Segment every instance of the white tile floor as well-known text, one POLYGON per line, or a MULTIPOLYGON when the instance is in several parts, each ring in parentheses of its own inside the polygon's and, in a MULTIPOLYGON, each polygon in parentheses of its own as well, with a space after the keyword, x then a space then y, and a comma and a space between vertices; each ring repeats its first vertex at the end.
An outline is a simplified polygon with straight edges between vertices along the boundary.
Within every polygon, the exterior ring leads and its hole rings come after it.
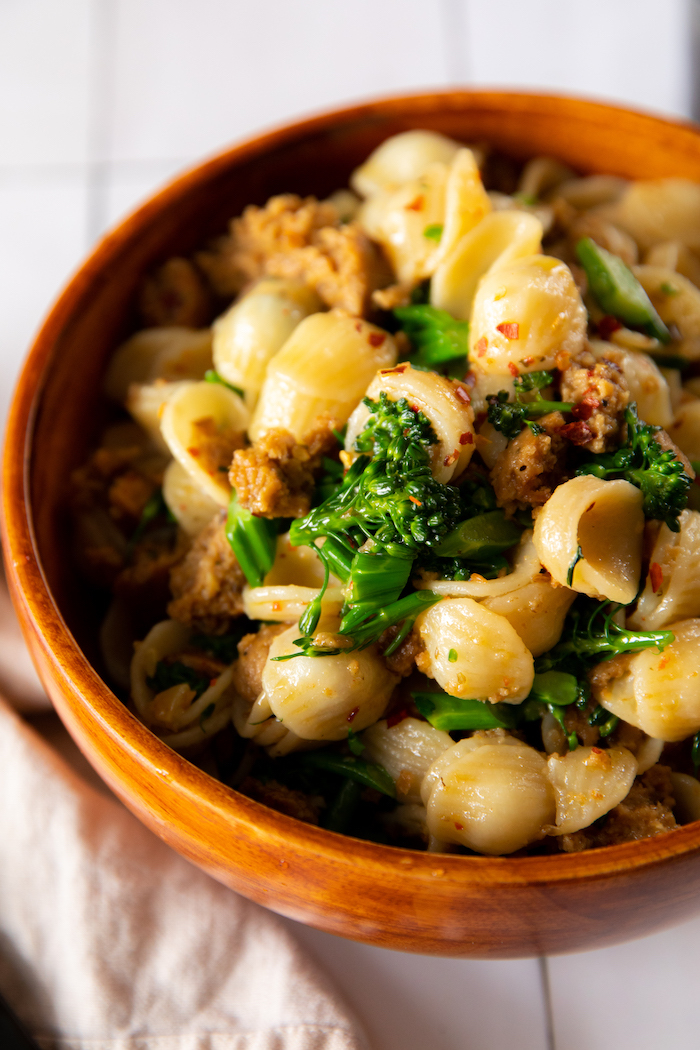
MULTIPOLYGON (((99 234, 178 169, 234 139, 299 113, 376 93, 462 82, 540 87, 600 95, 675 114, 689 114, 688 0, 416 0, 296 0, 256 0, 0 0, 0 331, 0 422, 25 348, 54 294, 99 234)), ((700 1043, 696 1023, 699 920, 628 946, 548 960, 551 1014, 547 1011, 541 962, 467 962, 413 957, 360 946, 289 923, 334 976, 363 1019, 376 1050, 499 1050, 510 1045, 525 1050, 656 1050, 695 1050, 700 1043)))

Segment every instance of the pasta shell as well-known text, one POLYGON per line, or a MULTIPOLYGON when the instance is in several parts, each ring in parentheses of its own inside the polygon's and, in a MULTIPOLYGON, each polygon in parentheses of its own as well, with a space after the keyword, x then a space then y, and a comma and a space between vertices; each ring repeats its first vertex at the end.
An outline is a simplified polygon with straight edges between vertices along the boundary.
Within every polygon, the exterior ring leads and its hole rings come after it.
POLYGON ((530 693, 534 678, 533 656, 508 620, 470 598, 446 598, 438 602, 420 615, 415 624, 426 649, 419 668, 437 680, 441 687, 453 697, 485 699, 491 702, 519 703, 530 693))
MULTIPOLYGON (((246 587, 243 592, 244 613, 252 620, 261 620, 267 622, 296 623, 303 614, 309 604, 320 592, 320 588, 292 584, 282 585, 266 585, 255 588, 246 587)), ((344 595, 339 587, 329 587, 324 594, 322 605, 324 614, 339 615, 344 602, 344 595)))
POLYGON ((161 433, 161 424, 162 414, 166 403, 174 394, 192 385, 190 380, 171 382, 161 379, 148 384, 140 384, 134 383, 130 386, 126 401, 126 407, 132 416, 148 434, 160 450, 169 453, 168 446, 161 433))
POLYGON ((552 754, 547 761, 548 775, 554 789, 556 800, 556 822, 554 827, 547 830, 554 835, 571 834, 585 828, 616 806, 627 796, 637 774, 638 765, 634 756, 625 748, 602 749, 594 747, 579 747, 563 756, 552 754))
POLYGON ((213 358, 217 372, 227 382, 243 390, 248 400, 254 400, 262 387, 268 363, 281 348, 302 319, 322 309, 321 301, 314 291, 301 282, 271 278, 266 278, 257 284, 213 323, 213 358))
POLYGON ((452 159, 449 169, 445 193, 445 209, 443 229, 440 237, 437 258, 438 262, 452 252, 465 236, 477 226, 491 211, 492 205, 483 185, 476 157, 470 149, 462 147, 452 159))
POLYGON ((677 241, 693 249, 700 249, 700 186, 695 182, 681 178, 664 178, 653 180, 641 180, 629 183, 625 191, 616 203, 603 209, 605 216, 631 234, 643 251, 655 244, 670 240, 677 241))
POLYGON ((628 604, 636 597, 640 577, 644 518, 642 511, 643 496, 638 488, 623 480, 602 480, 585 474, 558 485, 537 516, 534 532, 534 542, 540 561, 557 583, 593 597, 628 604))
POLYGON ((540 574, 535 579, 504 595, 484 599, 482 603, 484 607, 505 617, 535 658, 552 648, 560 639, 567 613, 576 596, 575 592, 565 587, 554 587, 548 576, 540 574))
POLYGON ((543 230, 541 222, 530 213, 514 210, 492 212, 458 239, 437 265, 431 283, 431 304, 450 313, 455 317, 466 320, 470 318, 475 295, 479 282, 484 275, 505 267, 515 259, 532 255, 540 249, 543 230))
POLYGON ((381 192, 392 191, 422 175, 431 164, 438 162, 448 165, 460 147, 458 143, 436 132, 416 129, 392 136, 380 144, 360 167, 355 170, 350 179, 350 186, 363 197, 371 197, 381 192))
MULTIPOLYGON (((365 396, 377 401, 382 391, 392 400, 407 399, 428 418, 438 438, 438 442, 431 450, 432 473, 437 480, 444 483, 461 474, 469 462, 474 450, 473 413, 465 387, 437 374, 416 369, 406 362, 392 368, 380 370, 367 388, 365 396)), ((370 413, 365 404, 360 404, 349 419, 346 435, 345 449, 352 453, 356 438, 365 426, 370 413)))
POLYGON ((132 383, 150 383, 157 379, 173 382, 181 380, 197 380, 203 378, 205 371, 212 366, 212 334, 209 329, 195 330, 182 327, 161 327, 142 330, 135 334, 117 349, 111 359, 104 380, 104 390, 108 397, 123 404, 132 383))
POLYGON ((416 803, 421 801, 421 784, 431 765, 443 752, 452 746, 453 742, 449 734, 439 730, 419 719, 407 717, 391 727, 384 719, 365 730, 362 738, 368 760, 382 766, 396 782, 398 799, 416 803))
POLYGON ((671 777, 675 801, 674 814, 680 824, 686 824, 700 820, 700 781, 695 777, 680 773, 672 772, 671 777))
POLYGON ((164 501, 182 529, 191 537, 198 535, 221 509, 220 504, 212 499, 198 484, 196 480, 177 460, 173 458, 164 472, 162 489, 164 501))
POLYGON ((700 359, 700 290, 689 280, 681 274, 664 268, 643 265, 633 267, 633 272, 645 290, 666 326, 674 326, 680 334, 680 340, 674 342, 674 353, 693 361, 700 359))
POLYGON ((668 432, 673 441, 691 461, 700 461, 700 400, 692 400, 680 405, 671 424, 668 428, 668 432))
MULTIPOLYGON (((168 400, 162 412, 161 433, 171 453, 202 491, 219 506, 227 506, 230 498, 230 487, 227 474, 228 462, 224 467, 218 454, 217 442, 221 441, 225 446, 248 425, 249 413, 240 397, 223 385, 205 382, 200 382, 186 387, 174 393, 168 400), (216 432, 212 435, 215 454, 208 455, 209 428, 201 430, 206 422, 216 432)), ((228 457, 229 463, 233 452, 228 457)))
POLYGON ((532 530, 526 530, 523 534, 515 554, 512 570, 508 575, 492 580, 487 580, 477 574, 466 581, 417 579, 413 582, 418 589, 429 589, 445 597, 467 597, 475 599, 481 599, 505 595, 514 592, 535 580, 540 573, 541 565, 533 540, 532 530))
POLYGON ((661 524, 650 558, 650 570, 636 608, 628 619, 629 626, 646 631, 661 630, 672 622, 700 615, 700 512, 684 510, 679 518, 680 531, 676 533, 670 531, 665 524, 661 524))
POLYGON ((645 353, 626 351, 601 340, 589 340, 589 347, 597 359, 603 358, 612 361, 620 367, 630 393, 630 400, 636 402, 639 417, 650 424, 668 428, 673 420, 673 414, 669 384, 655 362, 645 353))
POLYGON ((274 428, 286 429, 301 441, 317 423, 318 417, 324 414, 333 418, 339 426, 346 422, 378 369, 393 366, 399 354, 393 338, 381 329, 362 320, 334 311, 312 315, 301 322, 268 366, 266 377, 249 431, 252 440, 257 441, 263 433, 274 428))

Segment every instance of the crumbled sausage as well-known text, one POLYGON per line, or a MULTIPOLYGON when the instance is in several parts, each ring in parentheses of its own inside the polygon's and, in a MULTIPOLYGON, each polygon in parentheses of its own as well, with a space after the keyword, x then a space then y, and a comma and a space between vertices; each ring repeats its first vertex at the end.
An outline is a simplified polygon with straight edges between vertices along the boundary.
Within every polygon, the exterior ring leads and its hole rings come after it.
POLYGON ((198 328, 206 326, 210 320, 212 309, 211 295, 195 266, 187 259, 175 257, 170 259, 153 274, 145 279, 141 289, 140 300, 141 315, 146 326, 180 326, 198 328))
POLYGON ((207 634, 223 633, 228 627, 232 619, 243 613, 242 593, 246 580, 228 541, 225 532, 225 517, 217 515, 197 537, 182 561, 173 568, 170 577, 170 585, 173 599, 168 606, 168 615, 172 618, 191 625, 207 634))
POLYGON ((602 358, 596 361, 578 360, 563 370, 561 378, 561 399, 575 404, 574 414, 578 423, 584 423, 588 432, 584 439, 574 441, 594 453, 601 453, 615 447, 619 442, 623 421, 623 414, 631 396, 621 369, 613 360, 602 358))
POLYGON ((235 451, 229 474, 229 479, 237 494, 240 504, 257 516, 299 518, 308 512, 314 488, 314 477, 321 465, 322 456, 338 445, 330 427, 330 421, 320 421, 318 426, 299 444, 286 430, 274 429, 267 432, 252 447, 235 451))
MULTIPOLYGON (((415 667, 418 655, 424 651, 425 647, 417 631, 412 631, 408 635, 394 652, 383 659, 390 671, 399 675, 403 678, 411 674, 415 667)), ((400 627, 395 626, 387 629, 382 635, 379 641, 379 651, 383 653, 399 633, 400 627)))
POLYGON ((662 834, 676 826, 673 810, 675 804, 670 767, 657 764, 651 767, 645 774, 636 778, 626 798, 606 815, 589 827, 573 834, 561 836, 559 846, 564 852, 575 852, 591 848, 613 845, 662 834))
POLYGON ((271 198, 264 208, 249 206, 240 218, 232 221, 229 235, 220 239, 211 251, 198 254, 197 260, 219 295, 237 294, 245 284, 266 274, 274 276, 300 279, 312 287, 329 307, 342 309, 354 315, 365 316, 373 291, 391 282, 391 274, 381 254, 354 221, 340 227, 337 209, 331 203, 287 194, 271 198))
POLYGON ((262 690, 262 673, 269 654, 270 647, 275 636, 287 629, 288 625, 268 625, 262 624, 258 632, 245 635, 238 644, 239 657, 233 666, 233 684, 239 696, 251 705, 256 701, 262 690))
POLYGON ((263 781, 247 775, 237 789, 243 794, 282 813, 308 823, 318 825, 321 810, 325 804, 322 796, 311 796, 297 789, 293 789, 274 780, 263 781))
POLYGON ((559 432, 563 425, 563 417, 556 411, 538 421, 545 429, 543 433, 533 434, 529 427, 525 427, 518 436, 510 441, 505 449, 498 457, 490 473, 498 504, 510 516, 517 511, 543 505, 551 495, 554 488, 564 480, 564 466, 566 451, 566 443, 559 432))

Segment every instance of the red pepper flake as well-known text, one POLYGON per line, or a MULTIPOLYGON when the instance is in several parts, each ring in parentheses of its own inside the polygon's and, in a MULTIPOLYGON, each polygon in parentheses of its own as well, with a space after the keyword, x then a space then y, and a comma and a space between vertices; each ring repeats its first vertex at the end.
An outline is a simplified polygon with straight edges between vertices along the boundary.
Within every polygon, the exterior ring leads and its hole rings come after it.
POLYGON ((603 749, 593 746, 591 749, 592 754, 598 755, 602 755, 604 753, 603 749))
POLYGON ((464 830, 464 825, 458 822, 454 822, 454 826, 456 830, 460 831, 464 830))
POLYGON ((418 499, 412 496, 409 496, 409 500, 413 503, 419 507, 422 507, 422 502, 418 500, 418 499))
POLYGON ((410 210, 418 212, 422 210, 424 206, 425 200, 424 195, 419 195, 410 203, 405 206, 405 210, 410 210))
POLYGON ((471 371, 466 373, 463 382, 468 386, 472 387, 476 385, 477 378, 475 374, 471 371))
POLYGON ((218 678, 214 678, 210 679, 209 684, 210 688, 216 685, 218 678))
POLYGON ((561 428, 560 433, 574 445, 582 446, 587 444, 593 437, 593 433, 585 421, 578 421, 576 422, 567 424, 561 428))
POLYGON ((368 337, 368 342, 372 347, 377 348, 381 346, 385 342, 386 338, 385 333, 377 332, 371 332, 368 337))
POLYGON ((468 431, 461 434, 459 440, 460 445, 470 445, 474 443, 474 438, 472 432, 468 431))
POLYGON ((596 398, 585 397, 582 401, 574 405, 571 413, 575 419, 582 420, 588 420, 592 415, 600 406, 600 401, 596 398))
POLYGON ((656 593, 660 590, 663 583, 663 571, 659 563, 653 562, 650 566, 649 574, 653 592, 656 593))
POLYGON ((477 351, 477 357, 483 357, 488 349, 488 342, 485 336, 482 336, 477 342, 475 348, 477 351))
POLYGON ((462 386, 458 383, 455 383, 455 394, 457 398, 465 404, 470 405, 471 403, 471 399, 468 391, 462 386))
POLYGON ((609 315, 605 315, 598 321, 597 326, 598 333, 603 340, 608 340, 611 335, 622 327, 621 322, 616 318, 609 315))
POLYGON ((355 323, 355 330, 359 333, 363 332, 362 331, 362 323, 363 322, 359 321, 355 323))
POLYGON ((187 449, 187 451, 190 455, 194 457, 198 457, 200 454, 200 449, 197 447, 191 447, 187 449))
POLYGON ((443 461, 445 466, 450 466, 454 464, 459 457, 459 450, 455 449, 452 453, 447 456, 443 461))
POLYGON ((514 378, 518 377, 520 373, 518 368, 516 364, 512 362, 509 362, 508 369, 511 374, 514 378))
POLYGON ((403 374, 407 368, 407 364, 404 363, 389 369, 384 369, 380 370, 380 375, 403 374))
POLYGON ((351 710, 346 719, 348 723, 352 723, 359 712, 360 708, 357 706, 351 710))
POLYGON ((505 322, 496 326, 497 331, 501 332, 508 340, 514 341, 519 339, 519 323, 515 322, 505 322))
POLYGON ((280 612, 282 607, 280 602, 278 601, 274 601, 276 602, 273 602, 271 607, 273 612, 280 612))
POLYGON ((404 707, 402 707, 387 718, 387 728, 390 728, 398 724, 410 715, 410 712, 404 707))
POLYGON ((532 365, 533 364, 535 359, 531 356, 526 356, 528 357, 523 358, 523 364, 528 367, 532 365))

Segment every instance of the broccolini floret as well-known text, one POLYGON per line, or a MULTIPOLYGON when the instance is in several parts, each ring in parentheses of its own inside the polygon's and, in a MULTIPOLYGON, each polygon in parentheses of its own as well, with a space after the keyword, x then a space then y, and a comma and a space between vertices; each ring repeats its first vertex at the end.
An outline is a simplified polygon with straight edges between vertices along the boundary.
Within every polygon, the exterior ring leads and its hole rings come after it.
POLYGON ((494 428, 510 439, 518 436, 524 425, 528 425, 535 434, 542 432, 542 428, 533 420, 555 411, 571 412, 574 404, 545 400, 539 392, 553 382, 553 373, 548 371, 536 371, 518 377, 514 380, 515 400, 510 402, 506 389, 488 397, 488 420, 494 428))
POLYGON ((615 452, 597 455, 578 469, 576 474, 591 474, 603 479, 620 478, 628 481, 640 489, 644 497, 643 510, 645 517, 663 521, 671 531, 678 532, 680 527, 677 519, 687 504, 691 481, 682 463, 676 456, 673 450, 664 450, 654 437, 662 428, 639 421, 635 402, 631 403, 625 411, 627 435, 625 444, 615 452))

